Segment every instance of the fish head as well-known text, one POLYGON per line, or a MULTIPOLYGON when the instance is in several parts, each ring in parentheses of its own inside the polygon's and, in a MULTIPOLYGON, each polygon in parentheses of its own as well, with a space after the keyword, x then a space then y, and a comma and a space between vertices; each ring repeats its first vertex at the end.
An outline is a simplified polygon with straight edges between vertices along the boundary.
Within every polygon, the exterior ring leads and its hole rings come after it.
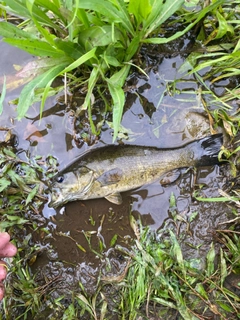
POLYGON ((60 172, 55 178, 51 190, 51 199, 48 207, 53 207, 55 208, 68 202, 71 201, 84 199, 85 194, 89 191, 92 185, 94 176, 94 172, 84 167, 75 171, 63 173, 60 172))

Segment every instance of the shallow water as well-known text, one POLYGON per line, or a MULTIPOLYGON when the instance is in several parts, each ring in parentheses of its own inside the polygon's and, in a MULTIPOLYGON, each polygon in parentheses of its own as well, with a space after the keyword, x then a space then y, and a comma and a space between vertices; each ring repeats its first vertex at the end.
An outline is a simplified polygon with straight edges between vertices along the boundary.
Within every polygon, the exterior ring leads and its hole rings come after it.
MULTIPOLYGON (((192 222, 189 232, 185 237, 186 241, 195 247, 201 246, 198 251, 185 244, 184 251, 187 256, 205 255, 214 237, 214 231, 220 222, 226 221, 231 210, 223 203, 198 203, 193 197, 193 192, 200 185, 204 185, 201 193, 208 197, 218 196, 218 188, 222 188, 229 174, 227 166, 198 169, 196 174, 193 170, 180 169, 176 174, 176 179, 167 184, 157 182, 123 194, 123 204, 119 206, 110 203, 104 199, 72 202, 56 210, 45 205, 42 213, 44 220, 43 226, 48 230, 50 234, 33 234, 33 243, 39 243, 40 253, 32 267, 40 284, 47 275, 48 280, 56 279, 54 297, 79 289, 77 285, 79 280, 90 293, 94 290, 99 271, 104 268, 106 257, 110 259, 113 271, 120 274, 126 263, 121 253, 111 250, 113 240, 116 236, 116 243, 128 249, 135 236, 129 222, 130 211, 136 217, 140 216, 144 225, 148 225, 155 231, 165 223, 175 223, 169 203, 170 196, 174 194, 176 201, 176 211, 183 219, 187 219, 193 212, 198 211, 197 218, 192 222)), ((203 136, 210 134, 209 125, 200 97, 196 92, 199 86, 192 76, 183 77, 178 71, 185 58, 185 54, 171 54, 172 47, 169 47, 170 53, 158 52, 155 48, 145 61, 145 68, 149 78, 136 72, 131 75, 126 86, 127 99, 122 124, 126 129, 126 133, 119 137, 118 142, 166 148, 176 147, 203 136)), ((64 168, 69 162, 89 147, 84 140, 84 132, 88 137, 88 143, 97 145, 112 143, 112 131, 106 122, 99 137, 91 136, 85 114, 75 123, 73 116, 74 105, 61 103, 60 96, 48 99, 43 117, 39 120, 39 104, 35 104, 28 112, 28 116, 20 121, 15 120, 17 107, 7 102, 18 97, 21 87, 12 91, 8 90, 3 113, 0 118, 0 127, 11 128, 18 138, 18 148, 24 150, 31 156, 40 155, 44 158, 51 154, 59 160, 59 169, 64 168)), ((36 59, 1 42, 0 44, 3 54, 1 61, 0 81, 5 73, 10 83, 18 78, 12 64, 24 66, 36 59)), ((178 45, 178 51, 185 50, 191 42, 186 38, 184 43, 178 45)), ((180 222, 177 230, 182 231, 180 222)), ((105 120, 111 120, 108 115, 105 120)))

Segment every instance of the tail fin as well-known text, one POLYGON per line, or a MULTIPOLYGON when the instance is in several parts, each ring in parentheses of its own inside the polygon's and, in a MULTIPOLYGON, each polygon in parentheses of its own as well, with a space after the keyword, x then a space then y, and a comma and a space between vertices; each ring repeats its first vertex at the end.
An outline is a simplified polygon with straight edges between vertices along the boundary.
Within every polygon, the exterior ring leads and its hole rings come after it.
POLYGON ((203 138, 198 141, 199 145, 199 147, 202 150, 201 155, 198 162, 197 161, 197 166, 205 166, 217 164, 219 163, 218 155, 220 151, 223 144, 223 135, 221 134, 217 134, 203 138))

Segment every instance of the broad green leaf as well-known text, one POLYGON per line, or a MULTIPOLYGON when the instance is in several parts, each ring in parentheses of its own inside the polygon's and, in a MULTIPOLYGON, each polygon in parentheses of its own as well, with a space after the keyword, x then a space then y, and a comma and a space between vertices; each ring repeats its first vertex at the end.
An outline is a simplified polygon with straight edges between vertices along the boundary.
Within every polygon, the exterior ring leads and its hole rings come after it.
POLYGON ((112 3, 110 1, 104 0, 98 1, 100 0, 81 0, 79 4, 79 7, 83 9, 92 10, 97 12, 101 14, 111 23, 121 23, 124 29, 125 29, 133 35, 135 33, 129 16, 124 6, 118 6, 118 8, 112 3))
POLYGON ((197 283, 195 287, 195 289, 204 299, 208 300, 209 298, 206 291, 205 291, 204 287, 202 283, 197 283))
POLYGON ((53 81, 54 78, 63 70, 67 63, 63 63, 61 64, 53 67, 49 70, 37 77, 24 87, 20 95, 17 110, 18 115, 17 117, 19 121, 22 118, 26 115, 27 111, 34 100, 34 92, 36 88, 40 88, 45 86, 49 81, 53 81))
POLYGON ((75 69, 84 63, 91 59, 95 57, 95 54, 96 48, 93 48, 93 49, 83 55, 78 59, 64 69, 61 73, 62 74, 66 72, 66 73, 72 71, 74 69, 75 69))
POLYGON ((108 83, 108 87, 112 98, 113 100, 113 123, 114 131, 113 142, 117 137, 119 129, 119 126, 121 122, 123 111, 124 106, 125 102, 125 95, 123 89, 119 86, 117 87, 110 84, 112 83, 108 83))
POLYGON ((85 30, 79 34, 79 43, 87 50, 88 50, 96 46, 105 46, 112 42, 112 30, 111 26, 107 25, 102 27, 98 26, 93 26, 86 30, 85 30))
POLYGON ((213 57, 213 58, 208 60, 208 61, 200 63, 194 70, 195 72, 207 67, 217 65, 215 64, 221 63, 225 63, 225 69, 227 68, 226 64, 228 63, 226 62, 232 58, 233 58, 233 54, 217 53, 212 53, 210 54, 202 55, 197 58, 201 58, 202 57, 207 58, 205 57, 209 58, 213 57), (221 56, 218 58, 213 59, 217 56, 221 56))
POLYGON ((161 6, 160 11, 153 11, 157 9, 153 6, 152 11, 154 15, 155 18, 153 20, 150 14, 149 18, 151 22, 152 21, 148 26, 146 21, 147 28, 147 30, 145 29, 146 27, 145 25, 144 28, 146 31, 145 37, 148 37, 149 33, 150 34, 164 22, 183 5, 184 1, 185 0, 166 0, 164 4, 162 5, 161 3, 161 6), (157 16, 156 14, 157 12, 157 16))
POLYGON ((230 32, 233 36, 234 34, 234 30, 233 28, 225 19, 220 13, 217 9, 215 14, 218 20, 219 25, 218 26, 218 31, 216 36, 215 39, 219 39, 223 37, 227 32, 230 32))
POLYGON ((117 137, 118 133, 120 124, 121 122, 125 100, 125 96, 124 92, 122 88, 125 82, 129 72, 130 66, 131 65, 126 65, 120 69, 121 70, 117 72, 109 79, 105 78, 108 84, 108 88, 110 92, 111 96, 113 100, 113 125, 114 131, 113 142, 117 137))
POLYGON ((31 15, 32 15, 32 10, 35 0, 25 0, 26 4, 26 6, 31 15))
POLYGON ((212 275, 214 271, 214 266, 215 254, 216 256, 215 251, 213 243, 212 242, 209 252, 208 252, 206 257, 207 261, 207 268, 206 273, 208 277, 212 276, 212 275))
POLYGON ((238 52, 240 49, 240 39, 239 39, 233 51, 233 53, 238 52))
POLYGON ((36 185, 28 195, 26 201, 26 205, 30 203, 33 199, 37 193, 39 189, 39 185, 36 185))
POLYGON ((92 69, 90 76, 88 80, 88 91, 84 101, 84 103, 81 108, 82 110, 86 110, 89 106, 90 108, 90 104, 92 92, 97 82, 98 78, 100 74, 99 72, 99 68, 100 67, 96 66, 92 69))
MULTIPOLYGON (((79 9, 78 10, 79 4, 79 0, 75 0, 75 5, 70 8, 72 9, 70 9, 73 14, 72 17, 71 21, 70 21, 66 27, 67 28, 69 29, 71 27, 75 20, 77 16, 77 13, 79 9)), ((70 36, 70 40, 72 41, 72 39, 70 36)), ((71 33, 71 32, 72 31, 68 32, 71 33)))
MULTIPOLYGON (((217 1, 210 5, 202 9, 199 13, 196 20, 188 25, 183 31, 179 31, 177 32, 172 36, 168 38, 154 38, 144 39, 141 41, 145 43, 160 44, 167 43, 180 37, 186 33, 187 32, 202 19, 206 16, 207 13, 212 11, 217 7, 224 3, 225 0, 217 0, 217 1)), ((155 21, 154 21, 146 32, 145 34, 145 38, 153 31, 157 24, 157 22, 155 21)), ((161 17, 159 15, 158 23, 161 17)), ((154 12, 154 8, 153 6, 153 10, 154 12)))
POLYGON ((76 242, 76 246, 82 251, 86 253, 86 249, 81 245, 77 243, 76 242))
POLYGON ((84 55, 84 51, 83 50, 80 46, 79 44, 69 41, 57 38, 53 41, 55 42, 55 46, 60 50, 64 51, 67 56, 71 57, 75 60, 77 60, 80 56, 84 55))
POLYGON ((110 242, 110 247, 113 247, 115 245, 118 238, 118 236, 116 233, 112 238, 110 242))
POLYGON ((152 6, 151 5, 150 0, 129 0, 128 11, 134 15, 137 21, 138 25, 143 21, 147 19, 148 15, 150 14, 152 10, 152 6))
POLYGON ((32 18, 32 16, 40 23, 42 23, 55 29, 62 33, 60 26, 59 26, 53 22, 53 21, 44 11, 40 9, 35 5, 33 6, 32 11, 32 15, 29 11, 26 5, 25 0, 24 2, 19 0, 6 0, 4 1, 10 8, 10 10, 18 16, 21 16, 27 18, 32 18))
POLYGON ((179 265, 180 269, 180 270, 183 274, 185 278, 186 276, 186 270, 183 259, 182 251, 180 246, 178 242, 174 233, 170 230, 170 235, 172 243, 172 252, 174 256, 174 257, 179 265))
POLYGON ((104 56, 102 56, 108 67, 110 66, 119 67, 123 65, 113 56, 110 56, 105 54, 106 51, 105 50, 103 55, 104 56))
POLYGON ((14 25, 10 23, 3 21, 1 21, 0 24, 0 35, 5 38, 10 38, 33 39, 37 39, 37 37, 32 33, 30 33, 20 29, 14 25))
POLYGON ((55 48, 46 42, 40 40, 26 39, 25 39, 4 38, 4 41, 27 52, 36 56, 46 56, 58 58, 63 56, 64 52, 55 48))
POLYGON ((10 10, 8 11, 18 14, 19 16, 26 17, 30 17, 30 14, 26 6, 26 4, 21 1, 17 0, 5 0, 6 5, 8 5, 10 10))
POLYGON ((65 310, 63 316, 62 315, 62 320, 67 320, 76 318, 75 317, 75 309, 73 304, 70 304, 65 310))
MULTIPOLYGON (((82 64, 94 57, 96 49, 97 48, 93 48, 93 49, 82 56, 71 64, 66 67, 65 69, 61 70, 60 71, 57 75, 54 76, 54 78, 63 74, 69 72, 78 67, 82 64)), ((43 94, 40 110, 40 114, 42 114, 42 113, 46 99, 47 99, 51 84, 53 80, 54 79, 50 79, 48 83, 46 85, 43 94)), ((95 81, 94 85, 94 87, 96 83, 95 81)), ((93 91, 93 88, 92 89, 93 91)), ((86 98, 85 99, 86 101, 86 98)))
POLYGON ((119 30, 111 26, 107 25, 103 26, 93 26, 88 29, 84 30, 84 31, 79 33, 79 43, 87 50, 100 46, 106 46, 117 41, 121 38, 121 34, 119 30))
POLYGON ((192 222, 198 215, 198 211, 195 211, 191 213, 189 217, 189 222, 192 222))
POLYGON ((222 248, 220 248, 220 258, 221 274, 220 280, 221 282, 221 287, 223 287, 223 282, 224 284, 225 278, 226 278, 228 274, 227 267, 226 259, 224 258, 224 254, 222 248))
POLYGON ((3 104, 6 94, 6 78, 4 74, 4 79, 3 83, 2 90, 0 97, 0 115, 2 114, 3 110, 3 104))
POLYGON ((48 29, 47 28, 43 28, 40 24, 34 17, 33 15, 32 19, 40 34, 42 35, 43 39, 45 39, 46 42, 53 47, 54 47, 55 43, 54 44, 54 40, 56 37, 54 34, 50 33, 48 29))
POLYGON ((5 148, 4 149, 4 154, 8 156, 13 159, 16 159, 17 157, 15 153, 9 149, 5 148))
POLYGON ((39 0, 35 0, 35 4, 38 5, 39 5, 43 8, 48 10, 49 11, 53 13, 63 21, 61 22, 64 22, 65 18, 64 18, 60 9, 61 9, 62 4, 61 4, 57 1, 53 1, 39 0))
POLYGON ((162 9, 163 4, 163 0, 155 0, 151 3, 152 7, 151 12, 145 21, 143 21, 143 30, 144 34, 146 33, 149 27, 158 17, 162 9))
POLYGON ((0 180, 0 192, 1 192, 7 188, 7 187, 11 185, 11 182, 5 178, 3 177, 1 177, 0 180))
MULTIPOLYGON (((225 301, 225 303, 218 300, 218 303, 221 308, 226 311, 230 313, 234 314, 234 310, 232 306, 231 305, 226 303, 225 301)), ((236 317, 239 318, 239 315, 236 317)), ((237 299, 238 301, 238 297, 236 297, 237 299)))
POLYGON ((173 192, 171 192, 169 200, 169 204, 170 208, 176 208, 176 198, 173 192))
POLYGON ((77 12, 78 19, 82 22, 85 28, 87 29, 89 28, 91 24, 85 11, 85 10, 79 8, 77 12))
POLYGON ((168 307, 172 309, 177 309, 177 306, 172 302, 165 299, 164 299, 157 297, 154 296, 153 298, 153 302, 154 301, 160 304, 161 305, 168 307))
MULTIPOLYGON (((58 9, 59 7, 60 9, 61 3, 60 1, 62 0, 52 0, 52 1, 58 9)), ((47 0, 41 0, 45 2, 47 0)))
POLYGON ((11 169, 7 171, 7 174, 10 178, 13 183, 14 184, 20 188, 24 185, 24 179, 17 174, 16 172, 11 169))
POLYGON ((127 62, 131 60, 139 48, 140 46, 140 42, 141 38, 140 35, 138 35, 134 37, 128 46, 127 49, 125 57, 125 62, 127 62))
POLYGON ((24 224, 30 221, 27 220, 22 218, 21 218, 17 216, 13 216, 9 215, 7 217, 8 221, 2 221, 0 224, 1 229, 4 230, 7 228, 11 227, 11 226, 24 224))
POLYGON ((112 87, 113 86, 119 87, 118 86, 122 87, 125 83, 127 77, 129 73, 130 68, 131 66, 127 64, 117 72, 112 75, 110 79, 107 79, 108 82, 111 83, 112 87))

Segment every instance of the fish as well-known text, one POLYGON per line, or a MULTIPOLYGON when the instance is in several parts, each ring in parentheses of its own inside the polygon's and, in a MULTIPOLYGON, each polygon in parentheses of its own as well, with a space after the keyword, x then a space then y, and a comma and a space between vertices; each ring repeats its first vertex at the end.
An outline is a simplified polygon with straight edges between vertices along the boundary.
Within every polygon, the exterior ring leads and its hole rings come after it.
POLYGON ((100 198, 105 198, 112 203, 120 205, 122 201, 121 193, 127 191, 135 189, 144 185, 152 183, 159 180, 163 174, 175 169, 189 167, 197 167, 214 165, 219 163, 218 155, 223 144, 223 138, 222 134, 215 134, 186 144, 178 148, 168 149, 162 149, 155 147, 151 147, 128 145, 108 145, 88 150, 78 157, 55 176, 52 185, 49 206, 55 208, 59 207, 68 202, 78 200, 86 200, 100 198))

